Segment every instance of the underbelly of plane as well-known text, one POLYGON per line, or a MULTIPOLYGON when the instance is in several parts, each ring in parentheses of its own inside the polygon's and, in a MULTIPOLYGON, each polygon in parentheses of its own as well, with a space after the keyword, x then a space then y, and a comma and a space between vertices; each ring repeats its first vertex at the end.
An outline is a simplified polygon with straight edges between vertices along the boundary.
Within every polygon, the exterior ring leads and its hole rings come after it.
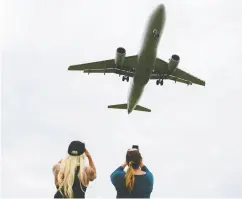
POLYGON ((138 103, 141 96, 144 90, 144 87, 146 87, 139 84, 137 84, 133 82, 133 84, 130 91, 128 102, 128 108, 129 110, 133 110, 138 103))
POLYGON ((147 63, 144 65, 139 65, 135 74, 134 78, 134 82, 138 84, 143 86, 147 84, 149 80, 153 70, 154 64, 153 62, 149 62, 151 63, 147 63))
POLYGON ((144 50, 140 56, 139 55, 138 66, 134 77, 134 81, 137 83, 141 83, 139 84, 143 85, 147 84, 149 80, 153 70, 155 64, 156 56, 156 50, 154 49, 146 49, 148 50, 144 50))
POLYGON ((144 90, 145 86, 148 82, 152 73, 155 64, 156 56, 156 52, 154 49, 152 50, 149 49, 149 51, 145 51, 145 50, 140 54, 138 62, 138 65, 136 69, 132 84, 129 96, 128 103, 128 108, 129 110, 133 110, 138 103, 141 97, 144 90))
POLYGON ((139 73, 137 73, 134 78, 134 81, 137 85, 144 86, 148 83, 150 75, 147 71, 147 73, 143 72, 139 73))

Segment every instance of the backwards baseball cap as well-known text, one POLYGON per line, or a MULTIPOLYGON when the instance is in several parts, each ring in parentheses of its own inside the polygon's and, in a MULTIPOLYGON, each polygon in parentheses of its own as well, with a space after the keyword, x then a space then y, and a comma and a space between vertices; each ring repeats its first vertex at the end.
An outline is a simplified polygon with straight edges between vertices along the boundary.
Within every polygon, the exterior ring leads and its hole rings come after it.
POLYGON ((79 141, 72 141, 69 146, 68 149, 68 154, 72 156, 78 156, 82 155, 85 151, 85 143, 83 143, 79 141))

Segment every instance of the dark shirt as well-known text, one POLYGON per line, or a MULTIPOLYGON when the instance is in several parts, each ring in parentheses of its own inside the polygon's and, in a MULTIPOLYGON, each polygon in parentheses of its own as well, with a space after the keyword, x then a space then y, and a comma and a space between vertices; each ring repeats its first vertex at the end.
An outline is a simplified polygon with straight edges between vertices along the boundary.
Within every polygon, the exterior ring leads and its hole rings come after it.
POLYGON ((147 173, 143 175, 135 175, 135 178, 133 190, 132 190, 130 194, 129 191, 125 185, 125 172, 123 167, 121 166, 120 165, 111 175, 111 179, 112 183, 115 187, 117 192, 117 198, 150 198, 150 195, 153 189, 153 176, 146 166, 144 166, 140 169, 143 171, 147 173))
MULTIPOLYGON (((87 187, 86 187, 80 183, 78 175, 80 169, 79 165, 76 170, 75 175, 74 182, 72 187, 73 193, 73 198, 85 198, 85 194, 87 187)), ((64 195, 65 196, 61 195, 64 194, 64 190, 62 187, 61 192, 59 191, 57 191, 54 197, 55 198, 68 198, 64 195)), ((58 190, 58 187, 57 188, 58 190)))

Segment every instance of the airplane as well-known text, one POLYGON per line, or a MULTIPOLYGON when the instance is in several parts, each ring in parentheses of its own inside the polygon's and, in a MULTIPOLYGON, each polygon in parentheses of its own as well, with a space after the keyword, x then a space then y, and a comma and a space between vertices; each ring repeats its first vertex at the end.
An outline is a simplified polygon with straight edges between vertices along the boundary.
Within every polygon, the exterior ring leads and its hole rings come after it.
POLYGON ((162 86, 165 80, 171 80, 189 85, 195 84, 205 86, 205 81, 202 80, 178 68, 178 65, 180 61, 180 57, 175 54, 172 55, 168 62, 161 59, 157 58, 157 50, 160 39, 164 29, 166 18, 166 13, 164 4, 159 4, 154 10, 151 15, 148 21, 147 27, 144 35, 143 42, 140 51, 137 55, 130 56, 126 56, 126 49, 122 47, 118 47, 116 50, 116 54, 114 59, 93 62, 75 65, 70 65, 68 70, 79 70, 89 74, 92 73, 103 73, 104 75, 107 73, 117 74, 122 77, 122 81, 126 81, 129 82, 129 78, 133 78, 131 84, 130 90, 128 97, 127 103, 123 104, 111 105, 107 108, 122 109, 126 109, 129 115, 133 110, 140 111, 151 112, 151 110, 142 106, 138 105, 138 103, 143 93, 145 87, 149 80, 156 80, 156 84, 162 86))

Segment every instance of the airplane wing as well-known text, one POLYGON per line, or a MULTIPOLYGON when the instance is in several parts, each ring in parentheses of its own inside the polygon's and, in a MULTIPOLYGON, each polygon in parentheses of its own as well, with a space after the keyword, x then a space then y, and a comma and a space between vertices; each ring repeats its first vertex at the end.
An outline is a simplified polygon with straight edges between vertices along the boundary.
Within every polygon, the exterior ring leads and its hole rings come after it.
POLYGON ((161 77, 164 79, 168 79, 179 82, 187 84, 196 84, 200 85, 205 86, 205 81, 202 80, 184 71, 179 68, 177 68, 174 72, 170 73, 168 69, 168 63, 163 60, 157 58, 156 60, 155 69, 151 76, 151 79, 160 79, 161 77))
POLYGON ((137 62, 137 55, 136 55, 134 56, 125 57, 123 67, 118 70, 109 70, 112 69, 117 69, 114 59, 107 60, 94 62, 75 65, 73 65, 69 66, 68 70, 78 70, 91 73, 105 73, 103 72, 110 73, 116 73, 121 71, 128 71, 126 72, 132 71, 136 68, 137 62))
POLYGON ((205 81, 202 80, 182 70, 178 68, 173 72, 173 75, 182 79, 190 81, 194 83, 195 84, 196 84, 200 85, 205 86, 205 81))

